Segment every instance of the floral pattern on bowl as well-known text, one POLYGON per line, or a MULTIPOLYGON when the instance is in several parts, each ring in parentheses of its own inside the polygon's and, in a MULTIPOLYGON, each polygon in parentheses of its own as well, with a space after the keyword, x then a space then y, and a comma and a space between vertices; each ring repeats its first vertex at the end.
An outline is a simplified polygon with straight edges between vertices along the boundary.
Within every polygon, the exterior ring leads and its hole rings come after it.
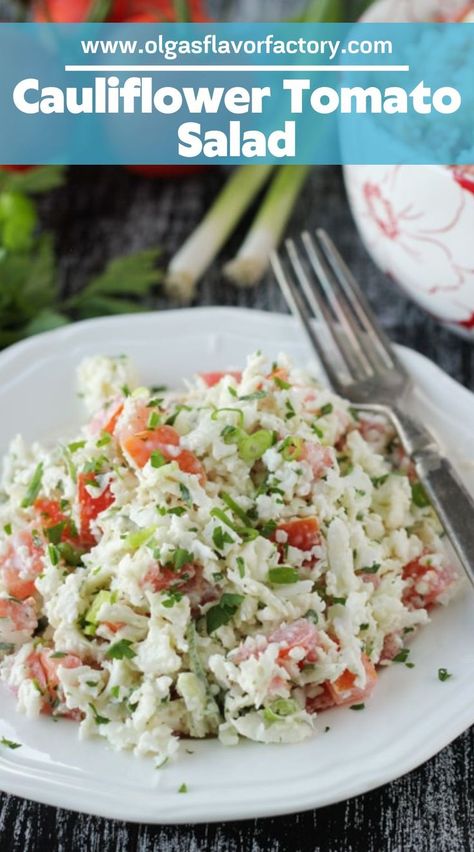
MULTIPOLYGON (((369 253, 382 270, 401 285, 410 296, 432 315, 458 333, 474 340, 474 167, 375 165, 345 166, 344 173, 350 205, 358 228, 369 253)), ((378 0, 364 19, 372 22, 384 20, 401 21, 432 20, 440 16, 453 13, 465 5, 465 0, 378 0)))

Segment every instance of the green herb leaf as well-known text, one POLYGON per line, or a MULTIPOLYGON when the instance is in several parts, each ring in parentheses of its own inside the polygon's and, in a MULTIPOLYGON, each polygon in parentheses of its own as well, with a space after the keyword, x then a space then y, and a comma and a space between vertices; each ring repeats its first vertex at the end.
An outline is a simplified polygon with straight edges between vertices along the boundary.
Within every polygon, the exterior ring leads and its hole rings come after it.
POLYGON ((350 706, 350 709, 355 711, 359 711, 364 709, 365 708, 365 704, 363 703, 358 703, 360 704, 355 704, 350 706))
POLYGON ((211 607, 206 614, 206 622, 208 635, 212 633, 220 627, 226 624, 230 621, 237 611, 244 599, 244 596, 237 594, 226 593, 222 595, 219 603, 211 607))
POLYGON ((188 788, 186 784, 184 783, 182 783, 178 789, 178 793, 183 794, 188 792, 188 788))
POLYGON ((160 451, 156 450, 151 453, 150 459, 150 463, 153 468, 159 468, 169 463, 164 456, 160 451))
POLYGON ((259 390, 254 392, 247 395, 241 396, 239 399, 242 401, 253 401, 262 399, 268 396, 267 391, 259 390))
POLYGON ((135 651, 131 648, 132 642, 126 639, 123 639, 116 642, 109 647, 105 654, 106 659, 115 659, 119 660, 128 659, 133 659, 136 655, 135 651))
POLYGON ((110 719, 106 717, 100 715, 93 704, 89 702, 89 705, 92 711, 94 716, 94 720, 97 725, 106 724, 110 723, 110 719))
POLYGON ((412 483, 411 489, 412 497, 412 501, 417 507, 421 508, 425 508, 431 505, 430 501, 423 486, 420 482, 412 483))
POLYGON ((406 663, 407 660, 410 652, 410 649, 406 648, 404 648, 393 658, 393 662, 398 663, 406 663))

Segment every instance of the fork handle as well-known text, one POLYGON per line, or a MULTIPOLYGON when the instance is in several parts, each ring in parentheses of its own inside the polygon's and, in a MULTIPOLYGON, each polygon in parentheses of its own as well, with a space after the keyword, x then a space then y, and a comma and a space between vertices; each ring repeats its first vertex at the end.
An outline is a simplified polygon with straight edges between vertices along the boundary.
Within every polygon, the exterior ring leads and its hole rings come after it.
POLYGON ((450 461, 437 453, 427 450, 414 454, 414 460, 419 477, 443 526, 450 541, 471 582, 474 586, 474 502, 459 478, 450 461))
POLYGON ((391 412, 392 421, 396 427, 405 449, 415 463, 418 476, 424 487, 452 545, 470 581, 474 586, 474 501, 464 486, 450 461, 444 456, 435 438, 425 427, 396 405, 391 412))

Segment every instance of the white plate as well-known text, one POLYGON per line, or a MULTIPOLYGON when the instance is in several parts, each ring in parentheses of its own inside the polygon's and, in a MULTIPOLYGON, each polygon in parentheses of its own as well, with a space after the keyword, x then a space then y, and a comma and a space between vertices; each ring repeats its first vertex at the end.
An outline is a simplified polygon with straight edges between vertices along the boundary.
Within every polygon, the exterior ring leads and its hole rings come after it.
MULTIPOLYGON (((300 745, 266 746, 245 742, 234 748, 225 748, 216 741, 187 742, 178 761, 157 772, 152 761, 114 752, 100 741, 79 742, 75 723, 44 718, 32 721, 15 712, 14 698, 0 686, 0 734, 24 745, 15 751, 0 748, 0 789, 49 804, 125 820, 155 823, 204 822, 256 817, 299 811, 340 801, 392 780, 431 757, 474 722, 474 593, 468 585, 452 606, 435 613, 432 623, 414 638, 411 655, 416 667, 394 666, 382 673, 375 695, 362 713, 343 708, 322 714, 318 726, 320 734, 300 745), (441 683, 436 674, 440 666, 453 673, 451 680, 441 683), (188 786, 188 794, 177 793, 183 781, 188 786)), ((0 357, 0 451, 5 448, 12 435, 20 429, 28 438, 47 438, 79 423, 81 407, 75 395, 75 368, 80 358, 94 353, 115 354, 126 352, 134 358, 145 382, 175 384, 193 372, 239 366, 251 350, 262 349, 271 358, 283 350, 305 365, 310 357, 300 332, 289 317, 245 310, 212 308, 185 310, 90 321, 34 338, 7 350, 0 357)), ((474 494, 474 397, 419 354, 403 348, 400 354, 420 386, 413 408, 419 411, 445 444, 474 494)))

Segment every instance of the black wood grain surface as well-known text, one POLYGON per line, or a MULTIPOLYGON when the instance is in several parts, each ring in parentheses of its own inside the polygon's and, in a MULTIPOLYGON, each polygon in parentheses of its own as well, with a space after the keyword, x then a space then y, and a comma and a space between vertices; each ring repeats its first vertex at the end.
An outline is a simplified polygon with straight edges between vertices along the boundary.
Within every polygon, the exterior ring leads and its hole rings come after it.
MULTIPOLYGON (((165 827, 139 826, 58 810, 6 795, 0 796, 0 848, 14 852, 70 852, 118 852, 164 850, 171 852, 240 852, 280 852, 306 850, 333 852, 466 852, 474 849, 474 735, 469 731, 424 766, 387 786, 347 802, 313 812, 271 819, 204 826, 165 827)), ((56 233, 63 286, 70 291, 79 288, 90 273, 99 270, 108 257, 142 247, 162 245, 164 259, 175 250, 201 217, 224 177, 221 172, 212 170, 183 181, 149 181, 129 174, 123 169, 72 168, 68 184, 42 201, 43 222, 56 233)), ((338 168, 316 169, 299 202, 289 231, 296 233, 304 227, 325 226, 340 245, 391 337, 424 353, 456 379, 474 390, 474 347, 451 335, 415 306, 375 268, 362 247, 349 214, 340 173, 338 168)), ((200 287, 196 304, 241 305, 282 312, 286 309, 270 275, 256 290, 235 290, 222 280, 218 261, 200 287)), ((226 249, 224 257, 233 256, 246 223, 226 249)), ((158 297, 157 310, 174 306, 163 297, 158 297)))

